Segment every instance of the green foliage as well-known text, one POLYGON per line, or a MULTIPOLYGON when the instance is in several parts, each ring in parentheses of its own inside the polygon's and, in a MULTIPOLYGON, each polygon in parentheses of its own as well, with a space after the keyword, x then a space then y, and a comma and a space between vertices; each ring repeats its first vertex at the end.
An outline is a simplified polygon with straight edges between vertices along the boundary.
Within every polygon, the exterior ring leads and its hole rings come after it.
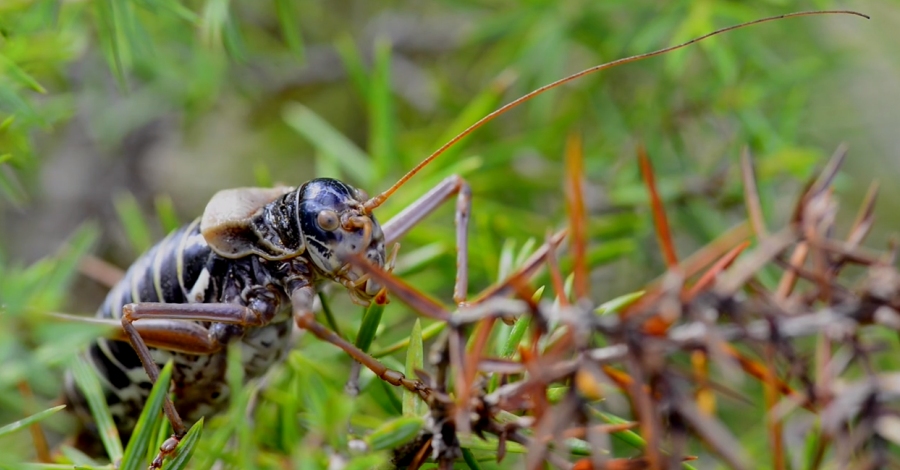
POLYGON ((146 466, 147 462, 143 458, 159 447, 152 445, 157 436, 155 431, 158 427, 161 420, 161 412, 170 384, 173 365, 170 361, 160 372, 159 378, 152 389, 135 427, 132 437, 129 441, 120 466, 120 470, 139 470, 146 466))
POLYGON ((79 356, 72 363, 71 370, 79 389, 83 392, 91 413, 96 423, 98 430, 98 434, 109 457, 111 462, 121 461, 124 452, 118 430, 114 424, 112 415, 106 403, 99 378, 96 372, 85 359, 79 356))
POLYGON ((354 345, 355 344, 361 351, 368 352, 381 321, 385 306, 384 303, 373 301, 365 311, 362 318, 362 322, 359 328, 354 345))
MULTIPOLYGON (((424 359, 423 335, 420 321, 418 318, 414 323, 411 334, 409 336, 409 344, 407 348, 405 367, 404 372, 407 377, 417 377, 417 370, 425 370, 424 359)), ((427 413, 428 409, 426 404, 410 391, 403 390, 402 415, 409 417, 422 417, 427 413)))
POLYGON ((0 427, 0 437, 12 433, 36 423, 65 408, 64 404, 40 412, 28 417, 10 424, 0 427))
MULTIPOLYGON (((374 194, 477 119, 511 99, 580 68, 678 42, 722 26, 785 12, 782 1, 746 5, 723 1, 618 3, 589 1, 439 2, 431 6, 354 4, 355 14, 346 16, 338 5, 282 0, 266 2, 150 0, 20 1, 0 4, 0 205, 26 210, 40 188, 42 163, 78 113, 101 148, 117 148, 132 131, 164 116, 177 115, 187 141, 203 138, 203 129, 223 108, 241 106, 244 125, 258 133, 253 150, 215 156, 215 164, 235 168, 240 184, 298 184, 314 175, 341 177, 374 194), (424 18, 426 25, 448 24, 463 32, 448 39, 421 26, 422 45, 368 22, 379 15, 424 18), (307 85, 295 78, 322 47, 334 54, 338 79, 307 85), (71 68, 81 65, 84 76, 75 81, 71 68), (367 25, 379 31, 373 37, 363 36, 367 25)), ((631 266, 618 285, 596 287, 605 300, 603 312, 614 311, 636 299, 630 291, 662 271, 662 262, 645 248, 653 241, 645 195, 632 154, 635 141, 645 144, 657 165, 662 195, 686 244, 702 244, 731 225, 741 196, 735 172, 719 179, 723 162, 736 162, 740 147, 749 146, 757 156, 764 205, 778 210, 780 182, 805 177, 826 152, 803 143, 810 82, 827 71, 831 56, 820 49, 816 19, 797 19, 732 34, 658 60, 631 65, 553 91, 468 137, 416 177, 382 208, 377 216, 385 222, 451 172, 468 178, 474 193, 470 248, 472 290, 481 290, 519 267, 549 230, 563 223, 562 156, 565 136, 574 129, 585 136, 586 179, 597 197, 589 220, 589 266, 631 266), (721 196, 707 199, 707 184, 721 196)), ((235 468, 280 468, 286 458, 292 468, 324 468, 336 458, 346 459, 347 468, 369 468, 389 461, 386 451, 412 435, 385 430, 413 430, 424 408, 406 392, 402 397, 363 370, 358 398, 342 393, 351 362, 332 347, 304 337, 303 346, 266 378, 266 385, 243 386, 235 349, 230 351, 229 379, 235 392, 229 412, 196 425, 181 444, 189 448, 166 468, 183 468, 192 451, 191 468, 211 469, 218 459, 235 468), (379 452, 355 453, 355 439, 379 452)), ((99 235, 90 225, 73 234, 63 250, 25 267, 6 246, 0 250, 0 424, 32 414, 14 386, 24 379, 36 389, 46 410, 60 389, 63 361, 100 332, 94 327, 58 324, 41 314, 63 308, 79 261, 99 235)), ((340 331, 357 331, 360 343, 397 370, 425 369, 423 344, 437 337, 444 324, 414 321, 411 311, 397 303, 374 315, 360 315, 336 295, 331 323, 340 331)), ((436 297, 449 299, 455 266, 451 209, 443 209, 405 237, 395 272, 436 297)), ((148 222, 149 208, 126 187, 117 187, 113 204, 133 255, 157 241, 156 223, 167 232, 203 209, 182 206, 178 195, 155 195, 155 220, 148 222)), ((140 436, 124 451, 126 467, 149 455, 167 433, 155 403, 142 414, 140 436)), ((488 346, 502 357, 514 357, 519 346, 528 344, 528 320, 498 327, 488 346)), ((485 458, 498 450, 498 441, 466 437, 463 455, 470 468, 496 468, 485 458)), ((124 455, 104 405, 97 401, 93 410, 104 430, 107 457, 115 460, 124 455)), ((29 449, 26 433, 5 434, 0 427, 0 449, 29 449)), ((525 448, 508 441, 506 466, 513 469, 525 448)), ((644 441, 631 430, 613 434, 638 449, 644 441)), ((51 429, 66 435, 75 426, 59 421, 51 429)), ((76 376, 90 383, 92 375, 80 364, 76 376)), ((242 136, 220 136, 233 149, 242 136)), ((18 220, 4 210, 0 226, 18 220)), ((202 180, 209 160, 193 169, 202 180)), ((31 459, 30 451, 9 458, 31 459)))
POLYGON ((202 418, 191 427, 180 443, 174 457, 162 467, 165 470, 180 470, 188 468, 192 457, 198 445, 203 428, 204 418, 202 418))

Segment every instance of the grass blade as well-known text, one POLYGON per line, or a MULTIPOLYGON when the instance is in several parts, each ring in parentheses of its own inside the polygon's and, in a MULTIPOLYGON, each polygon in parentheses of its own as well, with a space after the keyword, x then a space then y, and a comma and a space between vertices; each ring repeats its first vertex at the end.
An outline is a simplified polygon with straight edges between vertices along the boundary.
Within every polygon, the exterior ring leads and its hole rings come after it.
POLYGON ((234 445, 237 452, 237 461, 235 467, 240 468, 253 468, 253 464, 257 450, 253 445, 254 426, 250 422, 241 421, 244 417, 253 391, 251 387, 245 385, 245 372, 243 366, 242 355, 243 351, 239 343, 232 343, 227 349, 227 365, 226 376, 230 389, 233 391, 229 408, 229 414, 233 420, 240 421, 239 425, 235 427, 234 437, 235 441, 234 445))
POLYGON ((98 467, 101 465, 81 451, 63 444, 59 449, 60 453, 70 462, 76 466, 85 466, 98 467))
POLYGON ((98 428, 99 435, 109 458, 113 462, 120 461, 123 456, 123 449, 119 435, 103 393, 96 372, 86 361, 83 356, 79 356, 73 361, 72 372, 78 386, 84 395, 98 428))
POLYGON ((355 457, 343 467, 346 470, 363 470, 372 469, 393 468, 386 465, 388 460, 383 454, 372 454, 370 455, 364 455, 355 457))
POLYGON ((356 338, 355 345, 363 351, 367 353, 375 336, 383 314, 388 299, 385 291, 382 291, 375 297, 366 310, 356 338))
POLYGON ((471 470, 481 470, 481 466, 478 463, 476 458, 472 452, 467 448, 462 448, 462 455, 465 462, 471 470))
MULTIPOLYGON (((637 433, 631 430, 624 430, 611 433, 613 437, 634 448, 642 450, 646 447, 646 441, 637 433)), ((628 420, 609 413, 598 410, 593 410, 596 415, 609 424, 627 424, 632 422, 628 420)))
POLYGON ((366 437, 366 442, 372 450, 381 450, 395 448, 408 441, 414 437, 422 427, 424 423, 423 417, 411 417, 407 416, 394 419, 383 424, 373 431, 370 435, 366 437))
MULTIPOLYGON (((504 93, 517 78, 516 73, 504 72, 497 77, 483 92, 471 99, 465 107, 432 145, 436 148, 444 143, 449 141, 455 136, 466 129, 469 125, 492 111, 500 104, 504 93)), ((430 167, 429 172, 442 173, 438 171, 455 160, 454 155, 459 155, 465 148, 467 142, 464 140, 448 150, 444 159, 440 160, 430 167)))
MULTIPOLYGON (((489 435, 486 439, 482 439, 472 434, 460 434, 458 436, 461 447, 481 451, 497 452, 499 447, 499 442, 497 438, 489 435)), ((506 453, 524 454, 527 450, 525 446, 516 442, 506 441, 505 445, 506 449, 506 453)))
POLYGON ((48 464, 26 463, 16 463, 15 465, 11 465, 4 463, 0 463, 0 469, 5 470, 86 470, 115 470, 115 467, 111 465, 99 466, 87 466, 67 464, 48 464))
POLYGON ((304 57, 305 53, 303 41, 300 32, 300 27, 295 18, 299 16, 290 0, 275 0, 276 12, 285 42, 290 50, 302 61, 304 57))
POLYGON ((96 9, 98 38, 103 48, 105 57, 112 72, 121 90, 128 90, 128 83, 126 73, 126 64, 128 59, 127 42, 120 40, 121 25, 118 16, 115 11, 115 0, 99 0, 95 2, 96 9))
POLYGON ((369 147, 369 152, 373 160, 376 173, 375 178, 380 179, 387 175, 392 163, 397 161, 396 136, 396 119, 391 89, 391 42, 380 37, 375 43, 375 61, 372 73, 372 78, 368 96, 370 132, 369 147))
POLYGON ((283 117, 286 123, 303 136, 322 153, 323 157, 334 161, 352 178, 366 187, 371 186, 373 175, 371 162, 369 156, 352 142, 315 113, 308 108, 298 103, 290 103, 284 107, 283 117))
POLYGON ((509 337, 501 353, 501 357, 509 359, 517 349, 529 327, 531 320, 531 316, 525 316, 518 319, 512 327, 509 337))
POLYGON ((200 18, 195 12, 184 6, 183 6, 179 0, 154 0, 153 2, 154 6, 158 7, 167 11, 190 23, 195 24, 199 23, 200 18))
POLYGON ((631 305, 641 298, 645 293, 645 291, 638 291, 631 293, 622 295, 603 303, 595 309, 595 313, 599 315, 604 315, 612 313, 616 313, 631 305))
POLYGON ((181 226, 181 223, 175 211, 174 204, 171 197, 165 194, 161 194, 155 198, 155 206, 158 219, 165 233, 172 232, 181 226))
MULTIPOLYGON (((407 352, 405 368, 405 375, 408 377, 415 377, 417 369, 421 370, 424 369, 424 350, 420 320, 416 319, 411 333, 409 337, 410 343, 407 352)), ((402 403, 402 414, 405 416, 424 416, 428 411, 428 406, 416 394, 404 389, 402 403)))
POLYGON ((340 56, 344 67, 345 68, 352 83, 363 98, 368 100, 369 90, 369 79, 363 59, 352 37, 347 34, 338 39, 335 44, 335 48, 340 56))
POLYGON ((321 292, 319 292, 318 295, 321 305, 323 314, 329 327, 340 337, 344 338, 343 334, 342 334, 333 311, 330 306, 330 302, 325 295, 321 292))
POLYGON ((239 62, 245 62, 248 56, 246 43, 234 15, 229 15, 225 24, 225 28, 223 32, 223 37, 225 48, 232 60, 239 62))
POLYGON ((194 424, 182 440, 179 446, 175 457, 168 464, 164 466, 164 470, 182 470, 186 468, 194 452, 202 434, 204 418, 201 418, 198 422, 194 424))
MULTIPOLYGON (((404 338, 382 349, 376 351, 372 353, 372 357, 379 358, 386 356, 409 346, 410 338, 404 338)), ((427 340, 435 338, 446 327, 446 323, 440 322, 436 322, 429 325, 422 330, 422 336, 423 340, 427 340)))
MULTIPOLYGON (((15 209, 22 209, 28 200, 28 196, 18 181, 18 179, 10 167, 0 162, 0 193, 3 193, 7 200, 15 209)), ((2 96, 0 96, 0 105, 2 105, 2 96)), ((0 89, 0 94, 2 94, 2 89, 0 89)))
POLYGON ((66 407, 64 405, 60 405, 55 407, 47 409, 27 417, 4 426, 0 428, 0 437, 10 434, 20 429, 28 427, 32 424, 40 421, 66 407))
POLYGON ((204 6, 200 22, 200 36, 207 47, 213 50, 218 50, 223 46, 222 35, 229 17, 229 4, 228 0, 208 0, 204 6))
POLYGON ((155 457, 161 444, 172 435, 172 430, 168 419, 158 419, 154 430, 155 436, 155 441, 156 445, 147 449, 146 461, 152 461, 155 457))
POLYGON ((143 460, 155 439, 155 432, 164 402, 169 390, 169 386, 173 367, 173 363, 169 361, 163 368, 157 381, 154 385, 150 393, 135 427, 133 434, 125 451, 120 470, 138 470, 146 467, 147 462, 143 460))
POLYGON ((0 70, 2 70, 17 82, 33 90, 43 94, 47 93, 46 89, 34 78, 23 70, 11 60, 4 55, 0 54, 0 70))
POLYGON ((136 253, 143 253, 151 247, 152 243, 151 232, 139 206, 137 201, 131 193, 125 192, 118 195, 115 200, 114 205, 118 216, 126 233, 127 237, 136 253))

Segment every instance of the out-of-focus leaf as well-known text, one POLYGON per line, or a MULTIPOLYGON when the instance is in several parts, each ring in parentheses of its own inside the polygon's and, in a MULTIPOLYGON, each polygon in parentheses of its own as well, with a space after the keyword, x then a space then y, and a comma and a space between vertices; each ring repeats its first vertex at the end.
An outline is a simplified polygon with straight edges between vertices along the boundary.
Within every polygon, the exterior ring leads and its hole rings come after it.
MULTIPOLYGON (((273 187, 276 183, 273 179, 270 167, 262 163, 260 163, 254 166, 254 183, 260 187, 273 187)), ((278 181, 278 185, 287 184, 287 182, 278 181)))
POLYGON ((97 426, 100 438, 111 461, 120 461, 123 456, 123 451, 121 441, 110 411, 101 388, 100 382, 95 371, 82 356, 77 356, 72 362, 72 372, 76 382, 87 402, 97 426))
POLYGON ((344 35, 336 42, 335 47, 341 57, 344 66, 353 84, 362 98, 367 102, 369 101, 370 86, 368 74, 366 72, 366 67, 359 51, 352 37, 348 35, 344 35))
MULTIPOLYGON (((499 441, 493 437, 483 440, 472 434, 458 435, 461 447, 473 450, 497 452, 499 441)), ((507 453, 523 454, 527 451, 525 447, 519 443, 507 441, 505 444, 507 453)))
POLYGON ((152 244, 152 237, 150 229, 136 200, 132 194, 127 192, 123 192, 116 197, 115 202, 116 211, 128 238, 132 246, 136 253, 142 253, 148 250, 152 244))
POLYGON ((145 7, 150 9, 163 10, 171 12, 182 19, 187 21, 190 23, 198 23, 200 18, 196 13, 183 5, 177 0, 135 0, 135 3, 140 4, 145 7))
POLYGON ((366 437, 366 441, 372 450, 381 450, 395 448, 411 439, 417 434, 424 424, 424 418, 416 416, 404 416, 387 422, 373 431, 371 434, 366 437))
POLYGON ((149 462, 144 459, 155 438, 156 423, 161 419, 161 412, 165 399, 168 394, 173 367, 173 362, 169 361, 163 368, 146 401, 124 454, 122 462, 119 466, 120 470, 136 470, 145 468, 149 462))
POLYGON ((371 162, 368 156, 353 143, 308 108, 298 103, 290 103, 284 107, 283 116, 288 125, 305 137, 321 152, 323 157, 331 159, 355 180, 361 182, 366 186, 370 186, 373 173, 371 162))
POLYGON ((236 62, 245 62, 248 56, 246 42, 236 19, 233 15, 229 15, 225 23, 223 34, 223 39, 226 50, 231 58, 236 62))
POLYGON ((600 315, 604 315, 618 312, 622 309, 632 304, 644 295, 644 291, 639 291, 620 296, 603 303, 595 309, 595 312, 600 315))
POLYGON ((205 46, 212 49, 218 49, 223 47, 223 34, 230 17, 229 12, 229 0, 207 0, 204 6, 201 18, 200 31, 200 35, 205 46))
POLYGON ((8 58, 0 53, 0 70, 15 80, 37 92, 44 94, 48 91, 36 80, 8 58))
MULTIPOLYGON (((240 344, 235 342, 228 346, 227 356, 226 379, 233 394, 229 410, 232 419, 243 419, 254 388, 245 385, 245 373, 242 358, 243 350, 240 344)), ((237 453, 237 463, 240 468, 252 468, 258 451, 257 447, 253 445, 254 427, 248 423, 235 427, 235 433, 237 453)))
MULTIPOLYGON (((0 111, 11 114, 6 120, 11 123, 13 118, 21 124, 31 122, 40 125, 46 124, 40 115, 31 104, 18 95, 13 87, 0 79, 0 111)), ((7 133, 10 127, 6 126, 7 133)))
POLYGON ((10 434, 16 431, 27 427, 34 423, 38 422, 55 413, 65 408, 65 405, 58 405, 60 406, 53 407, 4 426, 0 427, 0 437, 10 434))
POLYGON ((364 470, 385 468, 384 466, 389 460, 388 458, 380 453, 372 454, 353 457, 345 466, 343 470, 364 470))
POLYGON ((304 58, 304 47, 302 38, 300 34, 300 26, 296 19, 299 15, 292 1, 288 0, 275 0, 276 12, 284 39, 290 50, 297 56, 301 62, 304 58))
POLYGON ((108 64, 122 90, 128 90, 128 74, 131 64, 134 28, 132 23, 127 25, 126 21, 130 16, 124 14, 126 10, 130 12, 131 6, 130 2, 118 0, 98 0, 94 2, 97 21, 97 32, 108 64))
POLYGON ((168 195, 162 194, 155 198, 155 206, 158 218, 165 233, 169 233, 182 226, 175 211, 172 199, 168 195))
POLYGON ((461 450, 463 455, 463 459, 470 469, 471 470, 481 470, 481 467, 473 453, 467 448, 462 448, 461 450))
POLYGON ((369 154, 372 158, 373 167, 376 172, 375 178, 380 179, 387 175, 393 164, 397 163, 396 120, 391 85, 391 45, 390 41, 380 37, 375 43, 375 61, 368 95, 370 134, 369 154))

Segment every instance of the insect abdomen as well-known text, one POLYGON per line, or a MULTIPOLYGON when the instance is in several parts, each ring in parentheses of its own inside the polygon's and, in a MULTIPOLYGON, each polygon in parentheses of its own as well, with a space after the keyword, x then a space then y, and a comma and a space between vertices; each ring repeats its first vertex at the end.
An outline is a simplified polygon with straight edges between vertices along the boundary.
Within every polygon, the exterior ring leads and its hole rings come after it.
POLYGON ((199 231, 199 219, 172 233, 142 256, 129 268, 125 276, 110 292, 96 315, 103 318, 120 318, 123 306, 129 303, 152 302, 176 303, 210 302, 214 296, 214 291, 207 265, 212 253, 199 231))
MULTIPOLYGON (((208 266, 213 255, 199 231, 199 219, 172 233, 139 258, 128 270, 125 275, 111 290, 97 312, 96 317, 121 319, 123 305, 131 303, 149 302, 184 303, 216 301, 218 282, 210 275, 208 266)), ((98 373, 107 401, 117 425, 126 435, 133 425, 133 420, 139 413, 151 384, 133 347, 126 342, 101 339, 90 345, 85 357, 98 373)), ((90 415, 83 398, 71 379, 67 378, 66 392, 78 415, 90 423, 90 415)))

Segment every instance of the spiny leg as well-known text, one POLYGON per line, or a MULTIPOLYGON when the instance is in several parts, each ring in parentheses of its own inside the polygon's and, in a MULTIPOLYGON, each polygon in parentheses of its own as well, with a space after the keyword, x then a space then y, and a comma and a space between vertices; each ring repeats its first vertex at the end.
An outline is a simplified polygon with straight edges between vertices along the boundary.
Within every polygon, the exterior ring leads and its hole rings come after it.
MULTIPOLYGON (((384 286, 396 297, 411 307, 422 316, 447 323, 454 329, 465 323, 477 321, 492 315, 497 315, 506 320, 521 306, 509 304, 505 305, 499 304, 489 306, 489 302, 514 294, 522 296, 521 290, 545 263, 550 252, 560 245, 566 236, 566 230, 553 235, 526 260, 519 269, 504 281, 488 288, 458 312, 452 313, 444 306, 415 289, 382 268, 372 264, 360 256, 349 257, 348 261, 355 266, 365 268, 366 272, 380 285, 384 286)), ((461 361, 461 356, 457 355, 455 359, 461 361)), ((525 298, 531 298, 529 293, 525 298)), ((463 348, 457 348, 459 353, 463 348)))
MULTIPOLYGON (((365 268, 368 274, 378 283, 388 289, 391 293, 423 316, 447 323, 456 337, 450 337, 458 342, 462 341, 459 335, 460 327, 464 325, 487 320, 490 326, 491 317, 498 317, 510 324, 515 316, 531 310, 537 312, 537 305, 531 299, 533 291, 528 288, 528 282, 549 259, 554 251, 565 238, 566 231, 561 231, 549 237, 546 243, 537 249, 519 268, 505 280, 486 289, 472 301, 453 314, 443 306, 410 286, 387 271, 358 256, 350 258, 350 262, 356 266, 365 268), (519 302, 505 302, 500 299, 511 295, 515 295, 525 300, 526 306, 519 302)), ((455 355, 450 358, 458 361, 457 370, 461 371, 465 368, 470 374, 480 367, 479 348, 475 348, 467 361, 463 361, 464 348, 457 345, 455 355)), ((457 383, 466 383, 470 382, 461 380, 457 383)), ((491 330, 488 326, 483 332, 491 330)))
POLYGON ((322 340, 330 343, 342 349, 354 359, 369 369, 381 379, 395 386, 401 386, 420 396, 423 400, 427 400, 432 390, 419 380, 407 378, 403 373, 389 368, 370 355, 358 348, 315 320, 312 307, 316 292, 312 286, 305 286, 294 290, 291 296, 295 321, 298 327, 309 331, 322 340))
POLYGON ((469 416, 471 387, 478 370, 482 369, 483 351, 483 341, 467 353, 460 327, 466 324, 487 320, 481 334, 486 338, 495 317, 506 318, 513 314, 522 313, 522 304, 493 303, 513 293, 530 300, 531 294, 526 289, 529 279, 546 263, 552 252, 564 239, 566 232, 562 231, 552 236, 526 260, 521 267, 504 281, 491 287, 479 295, 475 300, 461 308, 458 312, 452 313, 439 303, 413 288, 381 267, 372 264, 360 256, 349 257, 348 261, 355 266, 365 268, 367 274, 380 285, 384 286, 394 295, 423 316, 447 323, 450 331, 444 353, 448 359, 439 370, 439 378, 434 383, 432 394, 445 392, 446 364, 452 365, 455 376, 457 398, 454 419, 458 430, 469 430, 469 416))
MULTIPOLYGON (((153 337, 153 344, 156 348, 199 354, 209 354, 219 351, 227 343, 228 333, 224 330, 213 331, 191 322, 206 321, 243 327, 260 326, 269 322, 277 309, 273 299, 265 297, 256 297, 252 303, 255 309, 236 304, 219 303, 209 304, 176 304, 154 303, 126 304, 123 308, 121 324, 130 342, 137 353, 152 383, 156 383, 160 372, 141 333, 153 337), (146 320, 135 325, 136 320, 146 320)), ((187 430, 171 399, 167 395, 164 404, 164 411, 173 429, 173 435, 163 443, 149 468, 153 470, 161 468, 164 459, 174 452, 187 430)))
POLYGON ((385 245, 390 245, 396 241, 453 195, 457 195, 455 214, 457 262, 457 272, 453 297, 456 304, 461 306, 466 300, 467 296, 468 274, 467 250, 468 242, 468 227, 471 210, 471 190, 469 185, 460 175, 451 175, 443 180, 426 194, 422 196, 382 226, 385 236, 385 245))

